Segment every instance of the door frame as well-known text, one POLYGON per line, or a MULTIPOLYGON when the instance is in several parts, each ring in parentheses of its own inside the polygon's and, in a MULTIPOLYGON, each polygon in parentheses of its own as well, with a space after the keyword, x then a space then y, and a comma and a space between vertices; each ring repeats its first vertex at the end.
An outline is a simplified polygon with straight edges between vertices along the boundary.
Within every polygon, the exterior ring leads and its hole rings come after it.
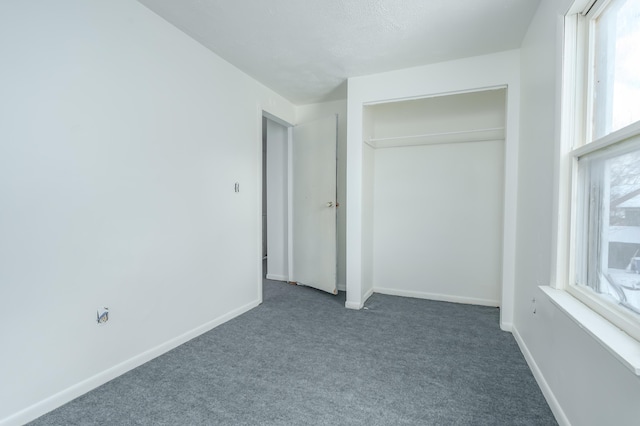
POLYGON ((480 90, 507 87, 505 154, 504 220, 502 271, 502 285, 500 319, 500 328, 511 332, 514 317, 516 265, 515 253, 516 249, 518 152, 520 104, 520 59, 517 50, 494 54, 448 62, 406 70, 402 70, 349 79, 347 138, 347 253, 347 308, 362 309, 366 300, 373 292, 373 285, 363 280, 363 270, 369 267, 362 244, 363 205, 362 201, 363 187, 363 106, 369 104, 480 90), (469 69, 475 69, 473 73, 463 72, 469 69))
MULTIPOLYGON (((292 179, 290 179, 292 167, 291 150, 292 152, 292 134, 293 124, 267 111, 262 106, 258 106, 258 137, 260 162, 258 161, 259 168, 258 173, 258 218, 259 252, 257 257, 258 261, 258 275, 259 303, 263 302, 263 283, 262 262, 263 226, 262 216, 263 178, 263 156, 267 154, 262 149, 263 137, 262 119, 265 118, 283 126, 287 129, 287 139, 286 143, 287 147, 287 213, 288 217, 287 222, 287 244, 288 280, 291 281, 292 273, 292 221, 290 220, 292 213, 292 179)), ((267 150, 269 149, 267 139, 267 150)))
MULTIPOLYGON (((258 303, 262 304, 262 296, 263 292, 262 285, 263 276, 262 271, 262 264, 263 258, 262 254, 263 234, 264 230, 262 220, 263 174, 263 161, 265 161, 266 149, 263 153, 262 144, 263 133, 262 124, 262 119, 266 118, 287 128, 287 172, 289 176, 291 168, 290 152, 291 150, 291 129, 294 125, 264 109, 263 105, 258 105, 256 117, 257 121, 257 133, 256 137, 258 153, 257 189, 257 210, 256 214, 257 220, 257 233, 258 237, 256 258, 257 266, 258 298, 258 303)), ((291 240, 291 221, 287 218, 287 224, 288 238, 287 245, 288 269, 287 274, 291 279, 291 252, 290 248, 291 240)), ((291 179, 287 179, 287 214, 291 218, 291 179)), ((267 150, 269 149, 268 140, 267 142, 267 150)))
MULTIPOLYGON (((256 258, 259 259, 258 272, 259 303, 262 303, 263 290, 262 255, 263 233, 262 203, 263 191, 263 157, 268 151, 268 139, 266 149, 263 154, 263 128, 262 123, 263 117, 287 128, 286 144, 287 156, 287 201, 287 276, 288 282, 295 282, 293 270, 293 209, 293 181, 292 177, 293 167, 293 130, 296 125, 291 123, 268 111, 261 105, 257 105, 257 114, 258 130, 256 139, 258 143, 259 157, 257 174, 258 186, 258 210, 257 214, 258 220, 258 254, 256 258)), ((339 125, 340 113, 331 111, 328 115, 335 116, 336 124, 336 187, 333 196, 336 203, 338 202, 338 175, 339 125)), ((336 271, 336 287, 340 290, 339 275, 339 246, 339 228, 338 212, 336 208, 335 214, 336 228, 334 240, 336 247, 335 265, 336 271)))

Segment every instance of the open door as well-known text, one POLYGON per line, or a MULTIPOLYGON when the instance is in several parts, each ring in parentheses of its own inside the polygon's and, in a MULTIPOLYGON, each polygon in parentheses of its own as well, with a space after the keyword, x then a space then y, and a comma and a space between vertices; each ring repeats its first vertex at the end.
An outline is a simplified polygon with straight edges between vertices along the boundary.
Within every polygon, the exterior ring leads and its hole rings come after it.
POLYGON ((292 257, 291 280, 300 284, 316 288, 337 295, 336 214, 336 157, 337 135, 337 116, 333 115, 325 118, 293 127, 292 148, 292 213, 293 218, 292 229, 292 257))

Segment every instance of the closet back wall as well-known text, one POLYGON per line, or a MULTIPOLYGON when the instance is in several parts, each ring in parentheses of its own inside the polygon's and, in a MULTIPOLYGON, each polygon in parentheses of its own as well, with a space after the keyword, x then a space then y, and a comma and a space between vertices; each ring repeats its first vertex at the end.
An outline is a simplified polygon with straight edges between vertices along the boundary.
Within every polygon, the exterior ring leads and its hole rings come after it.
POLYGON ((373 183, 373 278, 374 292, 494 306, 500 305, 502 244, 502 222, 504 183, 504 148, 505 90, 479 92, 369 106, 370 126, 364 134, 378 148, 374 150, 373 183))

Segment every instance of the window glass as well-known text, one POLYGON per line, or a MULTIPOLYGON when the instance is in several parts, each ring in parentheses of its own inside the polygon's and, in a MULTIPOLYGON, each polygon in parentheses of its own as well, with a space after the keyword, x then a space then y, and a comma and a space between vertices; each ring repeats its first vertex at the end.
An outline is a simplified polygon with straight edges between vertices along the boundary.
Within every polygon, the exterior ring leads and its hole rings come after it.
POLYGON ((594 25, 595 54, 594 61, 592 141, 622 128, 640 119, 640 0, 619 0, 611 2, 596 19, 594 25))
POLYGON ((581 187, 579 200, 583 214, 578 235, 582 252, 577 265, 577 283, 590 288, 613 303, 617 304, 629 311, 640 315, 640 136, 604 150, 598 151, 579 159, 578 168, 581 187))

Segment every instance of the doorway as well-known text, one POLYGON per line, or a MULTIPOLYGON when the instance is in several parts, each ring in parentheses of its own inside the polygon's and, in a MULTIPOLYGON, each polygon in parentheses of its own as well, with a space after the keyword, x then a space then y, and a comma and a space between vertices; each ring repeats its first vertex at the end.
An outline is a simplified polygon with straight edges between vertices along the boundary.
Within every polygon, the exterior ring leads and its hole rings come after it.
POLYGON ((294 282, 337 295, 337 172, 337 115, 331 114, 293 126, 288 126, 273 119, 269 116, 264 116, 262 122, 263 135, 262 140, 263 163, 262 188, 262 228, 263 279, 294 282))
POLYGON ((262 210, 262 228, 263 278, 278 281, 289 281, 289 183, 288 175, 289 163, 289 140, 287 127, 267 117, 263 117, 262 133, 263 149, 262 210))

